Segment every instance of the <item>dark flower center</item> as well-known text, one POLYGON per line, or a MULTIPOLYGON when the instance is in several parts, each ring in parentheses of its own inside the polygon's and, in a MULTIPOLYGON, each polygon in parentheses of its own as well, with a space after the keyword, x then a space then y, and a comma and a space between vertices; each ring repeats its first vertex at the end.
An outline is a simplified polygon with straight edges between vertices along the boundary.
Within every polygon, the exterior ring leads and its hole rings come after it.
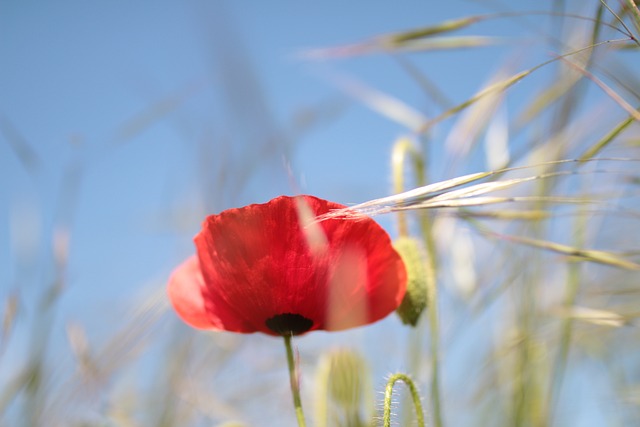
POLYGON ((266 320, 265 323, 268 328, 279 335, 298 335, 308 331, 313 325, 313 321, 298 314, 286 313, 276 315, 266 320))

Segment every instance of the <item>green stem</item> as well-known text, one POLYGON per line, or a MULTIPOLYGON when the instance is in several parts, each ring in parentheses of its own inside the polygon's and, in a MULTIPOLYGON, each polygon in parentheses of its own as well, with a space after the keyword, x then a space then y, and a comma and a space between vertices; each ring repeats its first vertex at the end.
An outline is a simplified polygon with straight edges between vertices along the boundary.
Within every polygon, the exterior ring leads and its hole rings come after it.
MULTIPOLYGON (((570 348, 572 343, 573 327, 573 320, 570 316, 566 316, 562 321, 560 331, 560 340, 558 352, 551 372, 550 389, 547 395, 547 412, 548 422, 551 424, 557 404, 557 397, 561 390, 566 370, 570 348)), ((579 263, 571 263, 568 267, 568 271, 564 302, 564 309, 568 312, 572 309, 576 302, 580 290, 581 280, 581 271, 579 263)), ((574 234, 576 235, 575 247, 580 248, 585 246, 585 234, 587 217, 587 213, 584 208, 579 211, 576 221, 574 234)))
POLYGON ((294 406, 299 427, 306 427, 300 396, 299 379, 295 364, 291 342, 292 335, 287 333, 284 337, 290 381, 290 385, 292 393, 294 406))
POLYGON ((386 385, 385 394, 383 416, 383 427, 391 427, 391 403, 394 384, 399 380, 403 381, 409 388, 413 401, 416 412, 418 424, 419 427, 425 427, 425 423, 423 410, 419 393, 413 381, 406 375, 401 373, 398 373, 391 376, 386 385))
POLYGON ((432 369, 431 388, 433 395, 433 403, 434 419, 436 427, 443 427, 441 395, 440 390, 439 361, 439 325, 437 303, 437 291, 435 285, 431 291, 431 297, 432 297, 429 309, 430 343, 432 358, 432 369))
MULTIPOLYGON (((436 246, 432 231, 432 222, 428 215, 421 211, 420 216, 420 225, 427 251, 427 281, 429 306, 428 310, 430 335, 430 348, 432 360, 431 394, 433 405, 434 422, 436 427, 443 427, 443 422, 439 370, 439 354, 440 348, 438 302, 438 296, 436 279, 437 275, 436 271, 437 267, 436 246)), ((409 137, 400 137, 394 144, 392 152, 392 172, 394 187, 394 192, 399 193, 405 191, 405 163, 408 159, 413 169, 417 186, 419 187, 425 185, 425 162, 419 150, 409 137)), ((409 236, 407 220, 404 212, 400 211, 398 215, 398 227, 400 236, 409 236)))

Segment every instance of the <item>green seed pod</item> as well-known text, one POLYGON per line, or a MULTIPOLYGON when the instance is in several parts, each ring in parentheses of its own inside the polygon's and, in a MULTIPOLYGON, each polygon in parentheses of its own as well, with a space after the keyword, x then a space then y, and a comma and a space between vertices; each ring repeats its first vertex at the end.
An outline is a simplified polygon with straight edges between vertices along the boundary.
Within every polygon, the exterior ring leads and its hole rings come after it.
POLYGON ((416 327, 421 314, 428 305, 428 300, 427 267, 425 257, 421 246, 418 240, 410 237, 401 237, 394 242, 394 247, 401 257, 404 262, 407 272, 407 291, 400 305, 396 311, 403 323, 416 327))

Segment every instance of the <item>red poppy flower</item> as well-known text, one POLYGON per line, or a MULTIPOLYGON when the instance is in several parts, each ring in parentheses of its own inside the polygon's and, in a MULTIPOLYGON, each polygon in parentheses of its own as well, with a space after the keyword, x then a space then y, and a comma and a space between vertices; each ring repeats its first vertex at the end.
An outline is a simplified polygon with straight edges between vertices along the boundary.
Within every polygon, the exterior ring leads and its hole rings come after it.
POLYGON ((209 216, 195 239, 197 255, 190 258, 176 269, 169 280, 168 295, 177 313, 188 325, 202 329, 224 330, 243 333, 261 332, 272 335, 296 335, 315 330, 341 330, 371 323, 383 318, 398 307, 405 293, 406 273, 403 262, 392 246, 388 235, 372 218, 352 219, 329 219, 318 222, 315 217, 345 206, 310 196, 287 197, 281 196, 263 204, 255 204, 209 216))

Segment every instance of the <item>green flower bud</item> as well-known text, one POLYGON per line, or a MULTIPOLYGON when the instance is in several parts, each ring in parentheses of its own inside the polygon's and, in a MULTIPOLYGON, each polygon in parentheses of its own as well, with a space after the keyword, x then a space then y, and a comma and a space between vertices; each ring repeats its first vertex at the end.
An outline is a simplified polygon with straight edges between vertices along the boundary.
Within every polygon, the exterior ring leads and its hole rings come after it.
POLYGON ((369 374, 366 361, 357 353, 348 349, 340 349, 329 352, 323 356, 318 367, 317 378, 318 390, 318 398, 316 402, 316 424, 321 427, 332 425, 344 425, 355 426, 364 425, 360 416, 360 412, 363 406, 367 407, 367 399, 369 395, 369 374))
POLYGON ((333 401, 344 407, 359 407, 360 403, 364 377, 366 376, 365 367, 365 361, 356 353, 347 349, 335 351, 328 357, 329 371, 328 391, 333 401))
POLYGON ((403 323, 416 327, 421 314, 428 305, 428 301, 427 266, 423 250, 418 240, 410 237, 401 237, 394 242, 394 247, 401 257, 405 265, 407 272, 407 291, 400 305, 396 311, 403 323))

